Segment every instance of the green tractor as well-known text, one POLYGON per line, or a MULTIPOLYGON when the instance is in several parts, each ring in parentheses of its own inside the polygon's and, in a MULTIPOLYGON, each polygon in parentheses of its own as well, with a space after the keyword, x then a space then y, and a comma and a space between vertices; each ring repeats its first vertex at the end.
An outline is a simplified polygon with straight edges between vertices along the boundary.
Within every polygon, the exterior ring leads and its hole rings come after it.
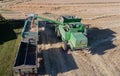
POLYGON ((76 17, 77 16, 62 16, 56 21, 50 19, 44 18, 40 16, 37 16, 37 18, 47 21, 52 23, 56 23, 57 25, 55 28, 55 30, 57 37, 61 37, 63 43, 62 47, 64 50, 68 50, 70 48, 71 50, 75 50, 79 49, 84 50, 88 49, 88 38, 86 37, 87 33, 87 27, 85 26, 81 23, 81 19, 76 17))

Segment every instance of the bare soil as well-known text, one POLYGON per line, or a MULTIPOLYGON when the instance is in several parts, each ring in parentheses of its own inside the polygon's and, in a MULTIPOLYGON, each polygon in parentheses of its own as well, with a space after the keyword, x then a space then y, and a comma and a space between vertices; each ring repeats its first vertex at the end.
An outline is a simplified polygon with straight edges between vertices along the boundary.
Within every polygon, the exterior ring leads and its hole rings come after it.
MULTIPOLYGON (((75 15, 83 19, 82 22, 83 24, 91 26, 88 32, 89 45, 91 48, 92 53, 90 54, 86 54, 81 51, 77 50, 78 51, 74 51, 69 55, 62 50, 60 45, 61 41, 57 39, 55 34, 53 30, 52 29, 48 27, 43 30, 40 30, 40 39, 41 41, 39 45, 40 50, 38 56, 43 59, 41 59, 40 64, 40 68, 38 69, 39 75, 65 76, 120 76, 120 30, 120 8, 119 10, 120 6, 119 0, 109 0, 103 1, 93 0, 93 3, 89 0, 80 0, 82 1, 76 0, 49 0, 34 0, 36 1, 31 1, 18 4, 12 5, 8 7, 1 7, 1 9, 11 10, 18 13, 11 14, 9 13, 2 13, 3 16, 10 19, 10 18, 14 18, 19 19, 19 17, 21 18, 25 18, 25 15, 29 13, 35 13, 41 16, 42 16, 56 20, 60 15, 75 15)), ((38 24, 41 25, 45 25, 43 24, 38 24)))

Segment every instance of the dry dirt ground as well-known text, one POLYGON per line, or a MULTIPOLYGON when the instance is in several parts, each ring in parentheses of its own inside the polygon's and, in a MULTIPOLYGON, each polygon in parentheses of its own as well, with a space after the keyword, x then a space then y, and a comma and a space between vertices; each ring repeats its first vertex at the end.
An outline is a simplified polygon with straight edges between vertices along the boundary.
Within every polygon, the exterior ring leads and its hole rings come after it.
MULTIPOLYGON (((84 53, 78 50, 77 51, 73 51, 72 54, 69 55, 64 52, 63 51, 60 47, 60 40, 57 39, 55 34, 54 31, 47 27, 44 31, 40 31, 40 39, 41 41, 39 47, 40 49, 38 57, 43 58, 40 62, 40 68, 38 69, 39 75, 66 76, 120 76, 120 30, 120 8, 120 1, 118 0, 108 0, 104 1, 94 0, 92 2, 89 0, 82 1, 76 0, 49 0, 34 0, 36 1, 32 1, 21 3, 16 4, 9 6, 5 6, 1 7, 1 12, 3 16, 9 19, 14 19, 25 18, 25 15, 29 13, 35 13, 42 16, 56 20, 60 15, 75 15, 83 19, 82 22, 83 24, 91 26, 88 32, 89 45, 91 48, 92 53, 87 55, 84 53)), ((39 23, 39 25, 45 25, 40 23, 39 23)))

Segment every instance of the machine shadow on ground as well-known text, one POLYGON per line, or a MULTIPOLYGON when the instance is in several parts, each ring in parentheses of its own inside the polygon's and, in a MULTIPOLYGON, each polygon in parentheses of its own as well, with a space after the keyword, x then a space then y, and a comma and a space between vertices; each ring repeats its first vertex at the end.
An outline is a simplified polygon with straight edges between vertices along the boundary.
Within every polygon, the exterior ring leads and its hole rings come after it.
POLYGON ((89 45, 91 49, 92 53, 93 54, 97 54, 102 55, 106 52, 105 51, 116 47, 113 43, 112 39, 115 38, 115 34, 114 36, 115 32, 109 29, 104 29, 94 28, 90 28, 88 31, 88 35, 89 45))
POLYGON ((18 29, 23 27, 24 25, 25 19, 10 19, 7 21, 11 24, 9 25, 12 25, 13 29, 18 29))
POLYGON ((58 74, 68 72, 72 70, 78 69, 78 67, 75 61, 74 60, 73 56, 71 55, 73 54, 68 54, 65 52, 60 48, 52 48, 42 51, 42 53, 39 53, 38 56, 40 58, 44 58, 40 61, 39 65, 40 63, 40 67, 38 69, 38 75, 44 75, 57 76, 58 74))
POLYGON ((14 30, 14 29, 18 29, 23 27, 24 25, 24 20, 5 20, 7 21, 3 24, 1 24, 0 29, 0 36, 1 34, 0 40, 0 44, 4 44, 2 43, 12 40, 17 39, 17 35, 22 33, 20 32, 15 33, 14 30))

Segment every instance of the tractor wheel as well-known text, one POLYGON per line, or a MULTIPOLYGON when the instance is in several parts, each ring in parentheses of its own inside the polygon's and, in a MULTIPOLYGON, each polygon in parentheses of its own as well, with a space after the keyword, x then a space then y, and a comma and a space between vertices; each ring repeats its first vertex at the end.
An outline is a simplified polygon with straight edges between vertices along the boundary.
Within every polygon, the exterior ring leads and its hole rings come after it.
POLYGON ((62 49, 66 51, 68 50, 68 47, 67 42, 63 42, 62 45, 62 49))

